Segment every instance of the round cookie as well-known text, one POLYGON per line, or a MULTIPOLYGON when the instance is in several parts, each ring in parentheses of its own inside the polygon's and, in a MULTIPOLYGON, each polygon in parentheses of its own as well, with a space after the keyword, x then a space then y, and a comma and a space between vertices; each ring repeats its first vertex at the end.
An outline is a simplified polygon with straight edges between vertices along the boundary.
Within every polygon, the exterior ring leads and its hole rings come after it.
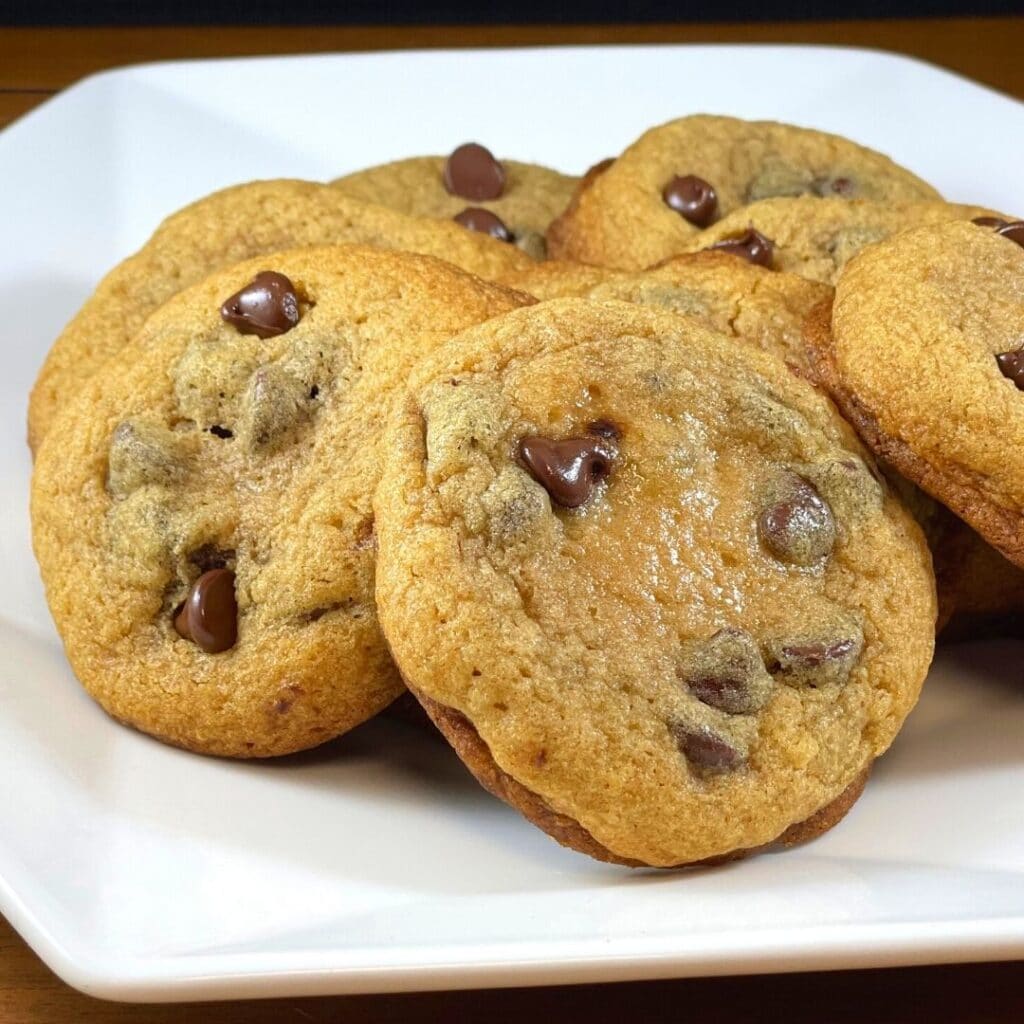
POLYGON ((843 267, 858 251, 899 231, 928 224, 1000 215, 986 208, 938 201, 898 202, 801 197, 762 200, 733 212, 696 236, 687 247, 688 252, 704 251, 741 236, 752 228, 772 242, 770 267, 833 285, 843 267))
POLYGON ((938 611, 936 629, 942 640, 954 640, 1021 633, 1020 613, 1024 610, 1024 571, 1011 563, 989 545, 973 530, 944 506, 930 497, 888 465, 879 464, 890 486, 919 524, 931 551, 936 582, 938 611))
POLYGON ((1020 354, 1024 308, 1024 226, 1009 225, 1002 231, 968 222, 953 222, 905 231, 864 250, 849 263, 838 280, 833 308, 822 307, 808 319, 807 338, 817 374, 870 447, 896 470, 953 511, 1013 563, 1024 567, 1024 478, 1011 455, 1024 439, 1024 358, 1020 354))
POLYGON ((637 270, 684 251, 697 233, 739 208, 768 197, 807 195, 886 201, 905 201, 941 198, 932 187, 881 154, 834 135, 774 122, 750 122, 724 117, 697 115, 672 121, 647 131, 577 195, 575 205, 549 227, 548 246, 551 257, 637 270))
POLYGON ((802 334, 803 321, 813 308, 830 297, 831 288, 788 273, 773 272, 722 253, 703 253, 673 258, 649 270, 630 272, 554 260, 543 262, 505 276, 501 282, 542 299, 579 296, 598 300, 615 299, 664 308, 696 317, 725 334, 752 343, 782 358, 791 368, 805 376, 810 375, 802 334))
POLYGON ((709 330, 693 319, 627 303, 561 299, 514 312, 465 332, 417 368, 388 435, 385 464, 376 497, 378 615, 403 678, 480 780, 565 845, 616 862, 674 866, 725 856, 827 828, 853 799, 870 763, 888 747, 917 697, 934 648, 935 595, 929 555, 918 526, 874 474, 873 463, 826 397, 769 356, 709 330))
POLYGON ((514 243, 534 258, 543 259, 546 252, 544 236, 550 222, 566 208, 579 180, 540 165, 508 160, 498 161, 486 148, 472 143, 458 147, 451 155, 409 158, 365 169, 335 180, 332 185, 355 199, 387 206, 407 214, 458 220, 465 226, 514 243), (485 211, 491 216, 465 216, 467 210, 485 211))
POLYGON ((941 634, 943 640, 975 639, 993 636, 1024 636, 1024 571, 1006 559, 966 525, 961 523, 961 536, 950 557, 952 563, 947 575, 950 582, 952 614, 941 634))
POLYGON ((388 208, 358 203, 326 185, 296 180, 257 181, 230 188, 201 199, 166 219, 145 246, 106 275, 90 298, 53 344, 30 396, 28 419, 29 445, 35 451, 60 405, 136 332, 150 312, 179 291, 216 270, 248 258, 293 247, 356 243, 434 255, 487 279, 527 266, 530 260, 516 249, 437 221, 406 216, 388 208))
POLYGON ((459 330, 529 300, 430 258, 358 246, 274 253, 216 273, 161 306, 120 354, 84 384, 60 412, 38 453, 32 484, 33 538, 49 605, 72 667, 85 688, 111 715, 167 742, 204 753, 246 757, 278 755, 310 747, 340 734, 382 709, 403 690, 378 627, 373 603, 374 533, 371 499, 377 477, 380 433, 392 396, 416 360, 459 330))

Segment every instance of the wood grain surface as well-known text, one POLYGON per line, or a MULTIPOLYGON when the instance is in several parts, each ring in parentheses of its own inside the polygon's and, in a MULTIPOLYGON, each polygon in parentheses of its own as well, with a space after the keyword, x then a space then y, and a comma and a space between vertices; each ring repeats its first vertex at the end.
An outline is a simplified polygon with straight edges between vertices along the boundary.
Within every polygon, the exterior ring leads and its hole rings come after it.
POLYGON ((910 19, 753 24, 660 24, 640 25, 430 27, 312 27, 122 28, 60 29, 0 28, 0 125, 31 109, 53 92, 89 74, 109 68, 145 61, 225 56, 438 47, 629 43, 712 42, 807 43, 872 47, 906 53, 943 66, 1018 97, 1024 97, 1024 18, 966 18, 962 19, 910 19))
MULTIPOLYGON (((638 984, 175 1006, 129 1006, 98 1001, 76 993, 58 980, 0 918, 0 1024, 262 1024, 281 1021, 302 1024, 390 1022, 570 1022, 695 1021, 705 1024, 748 1024, 759 1021, 783 1021, 787 1024, 894 1024, 901 1021, 934 1024, 1020 1024, 1024 1019, 1024 963, 1013 963, 660 982, 638 984)), ((1024 18, 989 18, 718 25, 432 27, 0 29, 0 127, 25 113, 57 91, 88 74, 129 63, 182 58, 431 47, 542 45, 578 43, 710 42, 811 43, 866 46, 907 53, 961 73, 1014 96, 1024 98, 1024 18)))
POLYGON ((910 1024, 1019 1024, 1024 1020, 1024 964, 987 964, 893 970, 840 972, 548 988, 159 1006, 134 1006, 97 1001, 77 993, 55 979, 0 918, 0 1023, 7 1024, 316 1024, 575 1024, 653 1024, 664 1021, 678 1024, 910 1024))

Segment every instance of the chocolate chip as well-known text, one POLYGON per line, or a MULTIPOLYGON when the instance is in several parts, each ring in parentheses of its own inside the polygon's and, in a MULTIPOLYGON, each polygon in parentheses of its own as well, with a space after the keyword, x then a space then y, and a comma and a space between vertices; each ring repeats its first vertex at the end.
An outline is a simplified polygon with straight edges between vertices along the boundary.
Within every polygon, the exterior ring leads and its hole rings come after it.
POLYGON ((1005 219, 993 216, 981 216, 973 218, 971 222, 976 225, 989 228, 998 229, 1005 227, 1008 223, 1005 219))
POLYGON ((1000 353, 995 356, 997 364, 1003 376, 1012 381, 1018 389, 1024 390, 1024 350, 1018 350, 1000 353))
POLYGON ((731 770, 741 767, 746 761, 745 755, 727 739, 707 726, 696 726, 681 722, 672 722, 668 727, 680 751, 687 760, 697 767, 714 771, 731 770))
POLYGON ((296 325, 300 319, 297 295, 290 279, 284 275, 273 271, 266 271, 260 273, 247 285, 224 302, 220 312, 222 319, 234 326, 241 334, 254 334, 261 338, 269 338, 285 333, 296 325))
POLYGON ((718 207, 717 193, 712 185, 696 175, 675 176, 665 187, 662 192, 663 201, 690 223, 700 227, 706 227, 714 220, 718 207))
POLYGON ((802 566, 812 565, 828 555, 834 545, 836 532, 832 510, 813 485, 797 474, 789 472, 778 481, 768 504, 763 510, 758 520, 758 531, 763 542, 773 555, 782 561, 802 566))
POLYGON ((507 242, 513 242, 513 235, 501 219, 490 211, 479 207, 467 207, 453 218, 455 222, 470 230, 488 235, 500 241, 507 242))
POLYGON ((193 584, 184 603, 174 618, 175 629, 183 638, 191 640, 206 653, 220 653, 232 647, 237 640, 237 605, 234 588, 235 574, 227 569, 219 568, 203 573, 193 584))
POLYGON ((822 197, 837 196, 848 198, 854 195, 856 188, 855 184, 850 178, 841 176, 836 178, 818 178, 813 181, 811 187, 813 192, 822 197))
POLYGON ((863 635, 858 631, 849 635, 842 635, 819 639, 796 638, 772 641, 767 644, 769 652, 769 668, 773 675, 790 685, 822 686, 828 683, 845 683, 863 648, 863 635))
POLYGON ((684 646, 677 672, 679 678, 699 700, 708 705, 732 714, 751 714, 764 706, 771 697, 772 681, 763 662, 758 645, 748 633, 738 628, 727 628, 719 631, 706 640, 692 641, 684 646))
POLYGON ((229 439, 233 438, 233 431, 218 424, 214 424, 209 428, 209 432, 220 439, 229 439))
POLYGON ((587 433, 618 441, 621 437, 621 431, 616 425, 607 420, 602 419, 589 423, 587 429, 587 433))
POLYGON ((784 658, 809 667, 819 667, 822 663, 844 658, 855 649, 857 643, 854 639, 847 638, 831 641, 821 641, 810 643, 799 643, 782 646, 782 654, 784 658))
POLYGON ((539 436, 524 437, 519 444, 520 457, 535 479, 547 490, 553 501, 564 507, 575 508, 584 504, 591 496, 596 485, 610 473, 616 453, 614 446, 609 439, 598 436, 568 438, 557 440, 539 436))
POLYGON ((473 200, 491 200, 499 198, 503 193, 505 185, 505 173, 501 164, 487 148, 475 143, 467 143, 456 148, 446 161, 443 172, 443 181, 446 189, 450 194, 473 200))
POLYGON ((744 259, 753 264, 768 267, 772 265, 774 242, 752 227, 751 227, 736 235, 724 238, 710 246, 710 250, 721 251, 744 259))
POLYGON ((200 571, 200 575, 210 570, 225 568, 231 560, 235 559, 235 550, 223 550, 214 544, 204 544, 190 553, 187 560, 200 571))
POLYGON ((1005 224, 995 230, 997 234, 1014 242, 1019 246, 1024 247, 1024 221, 1016 221, 1005 224))

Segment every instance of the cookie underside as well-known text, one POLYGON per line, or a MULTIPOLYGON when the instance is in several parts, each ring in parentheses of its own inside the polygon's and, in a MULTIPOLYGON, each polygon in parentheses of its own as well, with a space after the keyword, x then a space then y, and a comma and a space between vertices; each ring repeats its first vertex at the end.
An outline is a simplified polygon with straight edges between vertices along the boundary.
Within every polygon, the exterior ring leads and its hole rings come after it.
MULTIPOLYGON (((521 784, 501 769, 494 760, 488 747, 468 718, 458 711, 433 700, 421 692, 410 688, 431 719, 478 782, 489 792, 521 813, 525 818, 564 846, 604 862, 633 867, 648 867, 643 861, 620 857, 603 845, 575 819, 553 810, 541 796, 521 784)), ((778 846, 789 847, 813 840, 831 829, 845 817, 865 788, 871 769, 870 763, 860 770, 839 796, 807 818, 788 827, 772 842, 759 847, 738 849, 719 856, 670 866, 676 868, 718 865, 778 846)))

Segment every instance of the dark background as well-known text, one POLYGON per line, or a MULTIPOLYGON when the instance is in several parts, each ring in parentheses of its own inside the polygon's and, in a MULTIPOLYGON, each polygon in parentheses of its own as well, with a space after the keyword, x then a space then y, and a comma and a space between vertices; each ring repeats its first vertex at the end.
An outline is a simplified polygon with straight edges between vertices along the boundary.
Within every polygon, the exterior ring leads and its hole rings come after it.
POLYGON ((406 24, 613 23, 790 20, 1024 13, 1024 0, 801 0, 569 0, 508 0, 504 3, 484 4, 467 0, 221 0, 0 0, 0 25, 145 25, 226 24, 249 25, 324 24, 406 24))

